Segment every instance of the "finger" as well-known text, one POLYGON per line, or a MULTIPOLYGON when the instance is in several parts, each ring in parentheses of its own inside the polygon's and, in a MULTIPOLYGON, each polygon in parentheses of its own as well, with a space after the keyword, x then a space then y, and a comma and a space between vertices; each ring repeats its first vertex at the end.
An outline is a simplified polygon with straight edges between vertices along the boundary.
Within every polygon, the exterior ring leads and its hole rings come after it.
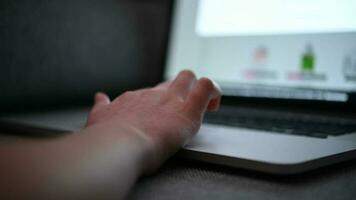
POLYGON ((212 111, 218 109, 218 105, 220 101, 221 95, 221 91, 218 86, 214 86, 216 85, 210 79, 206 78, 203 78, 199 79, 190 93, 187 99, 186 105, 186 109, 191 113, 197 114, 201 115, 202 114, 208 109, 212 111), (212 106, 208 107, 210 102, 212 106))
POLYGON ((183 70, 185 71, 180 72, 178 76, 176 78, 171 84, 169 88, 170 91, 179 96, 185 98, 189 93, 192 87, 195 83, 197 79, 196 78, 195 74, 191 71, 187 70, 183 70))
POLYGON ((213 83, 216 89, 218 90, 219 94, 219 95, 211 100, 208 105, 207 110, 207 111, 211 112, 215 112, 219 110, 221 102, 222 90, 220 86, 216 82, 212 80, 213 83))
POLYGON ((99 93, 96 93, 94 100, 94 109, 98 109, 106 105, 110 104, 110 99, 106 94, 102 92, 97 92, 99 93))
POLYGON ((212 99, 209 103, 207 109, 208 112, 215 112, 219 110, 221 101, 221 97, 217 97, 219 98, 212 99))

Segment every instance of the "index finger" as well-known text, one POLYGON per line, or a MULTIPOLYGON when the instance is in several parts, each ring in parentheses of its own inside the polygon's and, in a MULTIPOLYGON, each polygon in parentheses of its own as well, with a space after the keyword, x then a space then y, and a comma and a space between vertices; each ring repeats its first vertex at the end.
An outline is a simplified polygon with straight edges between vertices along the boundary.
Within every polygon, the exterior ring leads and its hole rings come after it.
POLYGON ((202 78, 198 80, 188 96, 186 103, 186 108, 189 113, 196 115, 201 115, 207 110, 208 106, 211 101, 220 102, 220 99, 222 94, 221 90, 214 82, 207 78, 202 78))

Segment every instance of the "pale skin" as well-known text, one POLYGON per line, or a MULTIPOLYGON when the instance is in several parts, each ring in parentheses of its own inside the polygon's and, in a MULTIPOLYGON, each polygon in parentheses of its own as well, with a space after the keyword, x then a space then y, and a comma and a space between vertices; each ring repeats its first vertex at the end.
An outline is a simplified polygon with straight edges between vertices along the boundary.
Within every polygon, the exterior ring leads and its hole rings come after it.
POLYGON ((205 112, 219 110, 221 91, 217 85, 207 78, 198 79, 191 71, 183 71, 173 80, 154 87, 126 93, 111 101, 105 93, 96 93, 95 98, 95 103, 88 117, 87 126, 80 131, 60 138, 0 146, 0 199, 121 199, 125 197, 137 179, 143 175, 153 172, 168 158, 178 151, 184 144, 198 132, 205 112))

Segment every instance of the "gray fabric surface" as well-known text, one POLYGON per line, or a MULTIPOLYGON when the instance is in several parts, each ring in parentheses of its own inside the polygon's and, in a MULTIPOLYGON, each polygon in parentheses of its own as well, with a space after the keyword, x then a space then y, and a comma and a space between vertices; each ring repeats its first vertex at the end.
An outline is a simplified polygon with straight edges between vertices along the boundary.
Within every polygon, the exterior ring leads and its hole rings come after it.
POLYGON ((271 175, 223 167, 174 158, 170 161, 155 175, 141 179, 136 185, 130 194, 129 199, 153 199, 157 200, 162 199, 168 200, 185 199, 294 199, 298 200, 303 199, 356 199, 356 161, 344 163, 321 169, 300 175, 287 177, 279 177, 271 175))

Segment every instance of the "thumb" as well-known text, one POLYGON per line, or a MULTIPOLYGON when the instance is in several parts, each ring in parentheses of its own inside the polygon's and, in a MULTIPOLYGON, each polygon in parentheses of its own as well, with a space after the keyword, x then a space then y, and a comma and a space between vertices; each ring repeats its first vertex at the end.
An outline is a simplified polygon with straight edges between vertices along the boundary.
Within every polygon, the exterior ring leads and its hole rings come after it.
POLYGON ((107 94, 106 94, 102 92, 99 92, 95 94, 94 101, 94 105, 93 109, 100 109, 100 108, 109 104, 110 104, 110 99, 107 94))

